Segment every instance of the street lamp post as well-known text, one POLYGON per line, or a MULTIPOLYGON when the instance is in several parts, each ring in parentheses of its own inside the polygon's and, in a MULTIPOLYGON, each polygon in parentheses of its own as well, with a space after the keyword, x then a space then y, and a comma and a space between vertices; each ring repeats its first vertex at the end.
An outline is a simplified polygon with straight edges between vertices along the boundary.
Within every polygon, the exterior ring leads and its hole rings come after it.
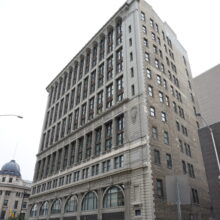
POLYGON ((196 113, 196 116, 202 117, 201 118, 204 122, 207 127, 208 127, 211 137, 214 150, 216 159, 217 160, 218 172, 219 170, 218 178, 220 181, 220 163, 218 154, 215 140, 212 128, 210 127, 206 121, 202 116, 200 113, 196 113))
POLYGON ((16 117, 22 119, 23 119, 23 116, 18 115, 14 114, 3 114, 5 115, 0 115, 1 118, 1 116, 3 117, 7 116, 5 117, 9 116, 16 117))

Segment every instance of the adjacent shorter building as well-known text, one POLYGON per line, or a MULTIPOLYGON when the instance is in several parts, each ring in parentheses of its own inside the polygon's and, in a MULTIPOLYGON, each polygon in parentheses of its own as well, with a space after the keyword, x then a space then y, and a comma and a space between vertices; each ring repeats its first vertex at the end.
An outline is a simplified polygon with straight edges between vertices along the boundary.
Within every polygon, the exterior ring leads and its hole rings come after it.
POLYGON ((28 199, 30 195, 30 190, 31 186, 30 182, 23 180, 22 181, 19 165, 14 161, 16 160, 11 160, 11 161, 5 164, 0 171, 0 219, 6 219, 19 217, 20 220, 25 219, 25 218, 27 211, 28 203, 28 199))
POLYGON ((213 141, 211 136, 210 129, 211 128, 214 136, 214 140, 216 145, 218 157, 220 158, 220 64, 219 64, 195 78, 194 79, 194 85, 195 91, 197 95, 199 104, 199 111, 203 119, 200 124, 199 134, 202 151, 205 164, 206 171, 213 208, 216 220, 220 219, 220 179, 217 177, 220 175, 217 163, 216 156, 213 145, 213 141), (204 124, 204 120, 206 121, 204 124))

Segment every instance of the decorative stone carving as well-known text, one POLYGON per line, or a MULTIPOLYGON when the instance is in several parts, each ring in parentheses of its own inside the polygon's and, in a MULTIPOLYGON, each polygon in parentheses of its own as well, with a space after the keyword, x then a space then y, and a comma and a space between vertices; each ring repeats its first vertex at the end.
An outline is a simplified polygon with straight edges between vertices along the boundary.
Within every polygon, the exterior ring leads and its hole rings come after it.
POLYGON ((135 124, 137 119, 137 107, 135 106, 133 107, 132 107, 130 111, 131 115, 131 120, 133 124, 135 124))

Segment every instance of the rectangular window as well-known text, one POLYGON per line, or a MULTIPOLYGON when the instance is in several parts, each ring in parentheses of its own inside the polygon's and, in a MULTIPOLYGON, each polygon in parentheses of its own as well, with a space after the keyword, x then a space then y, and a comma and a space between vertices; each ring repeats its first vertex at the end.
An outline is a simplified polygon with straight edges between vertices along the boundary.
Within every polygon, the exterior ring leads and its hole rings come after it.
POLYGON ((88 178, 89 170, 89 168, 86 168, 82 170, 82 179, 84 179, 88 178))
POLYGON ((134 76, 134 68, 133 67, 129 70, 131 70, 131 78, 135 77, 134 76))
POLYGON ((158 70, 159 68, 159 62, 156 58, 155 60, 155 66, 158 70))
POLYGON ((194 168, 192 164, 188 163, 187 162, 189 176, 193 178, 195 178, 194 168))
POLYGON ((144 21, 145 21, 145 13, 143 12, 141 12, 141 20, 144 21))
POLYGON ((106 108, 110 108, 113 104, 113 84, 112 84, 106 87, 106 108))
POLYGON ((123 68, 123 52, 121 47, 120 49, 116 51, 116 73, 118 73, 122 72, 123 68))
POLYGON ((96 78, 96 70, 91 73, 90 82, 90 94, 92 94, 95 90, 95 86, 96 82, 95 84, 96 78))
POLYGON ((86 153, 85 158, 90 158, 91 154, 92 144, 92 133, 90 133, 86 135, 86 153))
POLYGON ((104 58, 105 52, 105 38, 104 37, 100 40, 99 53, 99 61, 100 61, 104 58))
POLYGON ((64 111, 64 116, 67 112, 69 103, 69 94, 67 94, 65 98, 64 111))
POLYGON ((108 53, 112 52, 113 48, 113 30, 110 30, 107 36, 107 53, 108 53))
POLYGON ((156 179, 156 186, 157 196, 161 198, 165 197, 164 196, 163 187, 163 181, 160 179, 156 179))
POLYGON ((110 160, 108 160, 103 162, 102 163, 102 172, 104 173, 109 171, 110 169, 110 160))
POLYGON ((165 112, 161 112, 161 121, 163 122, 167 122, 167 116, 165 112))
POLYGON ((80 171, 76 171, 75 173, 74 171, 74 182, 79 181, 80 177, 80 171))
POLYGON ((62 95, 65 93, 66 89, 67 75, 67 73, 65 73, 64 78, 62 91, 62 95))
POLYGON ((69 161, 70 165, 70 166, 74 164, 75 160, 75 151, 76 141, 73 141, 71 144, 70 158, 70 163, 69 161))
POLYGON ((66 184, 72 183, 71 182, 72 174, 68 174, 66 177, 66 184))
POLYGON ((172 167, 172 159, 171 154, 168 154, 167 152, 166 156, 167 164, 167 168, 171 169, 172 167))
POLYGON ((94 97, 90 99, 89 102, 88 118, 88 120, 89 120, 93 119, 94 115, 94 97))
POLYGON ((90 55, 91 55, 90 51, 88 52, 87 52, 86 56, 86 60, 85 73, 86 75, 89 71, 90 65, 90 55))
POLYGON ((164 101, 164 96, 163 92, 159 91, 159 100, 162 104, 164 101))
POLYGON ((63 138, 65 134, 66 124, 66 119, 65 117, 62 121, 62 125, 61 134, 61 138, 63 138))
POLYGON ((56 121, 58 112, 59 104, 58 102, 55 107, 55 111, 53 121, 54 123, 56 121))
POLYGON ((74 119, 73 124, 73 128, 74 130, 78 128, 78 124, 79 114, 79 108, 75 110, 74 119))
POLYGON ((192 189, 192 203, 199 204, 200 203, 199 200, 198 191, 197 190, 192 188, 191 191, 192 189))
POLYGON ((152 135, 153 139, 157 140, 158 138, 158 131, 156 127, 152 127, 152 135))
POLYGON ((106 151, 111 150, 112 146, 112 121, 111 121, 106 124, 105 125, 105 149, 106 151))
POLYGON ((158 51, 157 46, 155 45, 153 45, 153 49, 154 53, 156 53, 157 55, 158 51))
POLYGON ((97 62, 97 45, 94 45, 92 55, 92 67, 96 66, 97 62))
POLYGON ((146 34, 147 33, 147 29, 146 26, 143 25, 142 28, 143 33, 146 34))
POLYGON ((161 81, 161 76, 159 75, 157 75, 157 82, 160 86, 162 82, 161 81))
POLYGON ((116 25, 116 44, 117 46, 122 43, 122 22, 120 21, 118 21, 116 25))
POLYGON ((55 140, 56 142, 59 138, 60 128, 61 123, 60 122, 57 124, 56 131, 56 135, 55 140))
POLYGON ((83 154, 83 148, 84 138, 82 137, 78 139, 78 147, 77 162, 83 161, 82 160, 83 154))
POLYGON ((149 53, 145 52, 145 61, 149 62, 150 61, 150 57, 149 53))
POLYGON ((113 76, 113 56, 111 56, 111 57, 107 59, 107 81, 111 80, 113 76))
POLYGON ((183 173, 186 174, 187 174, 187 169, 186 164, 184 160, 182 160, 182 165, 183 173))
POLYGON ((154 23, 153 19, 150 19, 150 25, 153 29, 154 27, 154 23))
POLYGON ((155 33, 152 32, 151 35, 153 40, 156 41, 156 37, 155 33))
POLYGON ((167 96, 165 96, 165 102, 167 106, 170 106, 169 97, 167 96))
POLYGON ((101 141, 102 127, 100 127, 96 129, 95 132, 95 154, 96 156, 100 154, 101 150, 101 141))
POLYGON ((104 63, 100 65, 98 69, 99 70, 98 73, 98 88, 99 88, 103 85, 104 75, 104 63))
POLYGON ((92 168, 92 176, 98 175, 99 173, 99 164, 95 164, 97 165, 93 165, 92 168))
POLYGON ((156 114, 155 109, 152 105, 150 108, 150 116, 155 117, 156 117, 156 114))
POLYGON ((116 145, 120 146, 121 145, 124 143, 124 115, 120 115, 122 116, 118 116, 116 119, 116 145))
POLYGON ((133 84, 131 87, 131 93, 133 97, 135 94, 135 88, 133 84))
POLYGON ((163 138, 164 144, 169 144, 169 135, 167 131, 164 131, 164 134, 163 138))
POLYGON ((149 47, 148 41, 145 37, 143 41, 144 42, 144 46, 147 47, 149 47))
POLYGON ((148 85, 148 95, 152 97, 153 97, 153 87, 150 85, 148 85))
POLYGON ((82 57, 80 61, 79 72, 78 81, 82 78, 83 74, 84 62, 84 57, 82 57))
POLYGON ((88 89, 88 77, 84 79, 83 92, 83 100, 87 97, 88 89))
POLYGON ((70 115, 69 113, 68 120, 67 131, 67 135, 70 134, 72 127, 71 129, 72 123, 72 114, 73 116, 72 112, 70 115))
POLYGON ((116 82, 116 101, 119 102, 123 100, 124 89, 123 86, 123 77, 121 77, 117 79, 116 82))
POLYGON ((8 200, 4 200, 3 202, 3 206, 7 206, 8 204, 8 200))
POLYGON ((152 74, 151 70, 147 68, 146 70, 147 76, 150 80, 152 78, 152 74))
MULTIPOLYGON (((51 110, 50 118, 49 123, 49 127, 51 125, 53 117, 54 110, 54 106, 51 110)), ((65 108, 64 110, 64 115, 65 113, 65 108)))
POLYGON ((98 93, 97 98, 97 114, 101 113, 103 108, 103 91, 102 91, 98 93))
POLYGON ((76 105, 80 103, 81 97, 81 90, 82 84, 80 84, 82 83, 78 84, 77 89, 76 101, 76 105))
POLYGON ((186 155, 189 155, 187 156, 191 157, 191 149, 189 144, 185 143, 184 143, 186 155))
POLYGON ((60 103, 59 114, 59 118, 61 118, 63 110, 64 99, 62 99, 60 103))
POLYGON ((114 160, 114 169, 122 168, 124 165, 124 157, 122 154, 121 156, 115 157, 114 160))
POLYGON ((74 88, 71 92, 70 102, 69 109, 72 110, 74 106, 75 96, 75 90, 74 88))
POLYGON ((160 155, 160 151, 156 150, 154 150, 154 162, 155 164, 159 164, 160 165, 161 164, 160 155))
POLYGON ((86 104, 88 103, 86 103, 82 105, 81 110, 81 123, 79 124, 84 125, 85 124, 86 114, 86 104))

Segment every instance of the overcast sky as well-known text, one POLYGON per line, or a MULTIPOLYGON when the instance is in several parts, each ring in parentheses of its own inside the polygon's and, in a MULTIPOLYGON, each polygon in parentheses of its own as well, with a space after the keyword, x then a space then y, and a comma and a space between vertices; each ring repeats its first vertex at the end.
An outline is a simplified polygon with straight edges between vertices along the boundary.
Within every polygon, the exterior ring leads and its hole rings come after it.
MULTIPOLYGON (((13 117, 0 117, 0 166, 14 158, 21 166, 21 172, 24 179, 32 180, 34 169, 40 138, 47 98, 46 87, 52 80, 74 56, 106 22, 119 8, 126 0, 14 0, 0 0, 0 114, 8 114, 12 113, 22 115, 25 119, 20 119, 13 117)), ((220 34, 219 30, 220 12, 219 14, 220 4, 219 0, 148 0, 147 2, 153 7, 162 20, 166 21, 176 33, 179 40, 188 52, 190 62, 193 76, 195 76, 218 64, 220 47, 219 44, 220 34)))

